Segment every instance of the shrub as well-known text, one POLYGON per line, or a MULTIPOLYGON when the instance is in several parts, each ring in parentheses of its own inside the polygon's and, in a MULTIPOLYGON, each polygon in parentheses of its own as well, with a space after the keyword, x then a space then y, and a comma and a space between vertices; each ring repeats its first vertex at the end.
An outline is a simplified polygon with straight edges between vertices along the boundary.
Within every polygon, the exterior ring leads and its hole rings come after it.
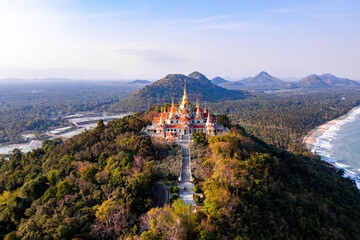
POLYGON ((180 190, 179 189, 177 186, 174 186, 171 190, 172 193, 179 193, 180 190))
POLYGON ((200 196, 199 196, 195 194, 194 193, 193 198, 196 203, 199 203, 200 201, 200 196))
POLYGON ((196 144, 204 146, 208 145, 208 141, 206 137, 206 134, 203 132, 194 132, 193 135, 193 139, 196 144))
POLYGON ((4 240, 16 240, 17 239, 16 234, 15 232, 11 232, 7 234, 4 238, 4 240))
POLYGON ((174 194, 170 199, 171 204, 172 203, 176 201, 178 198, 179 200, 179 198, 178 194, 174 194))
POLYGON ((196 193, 200 193, 203 191, 196 185, 195 184, 193 191, 196 193))

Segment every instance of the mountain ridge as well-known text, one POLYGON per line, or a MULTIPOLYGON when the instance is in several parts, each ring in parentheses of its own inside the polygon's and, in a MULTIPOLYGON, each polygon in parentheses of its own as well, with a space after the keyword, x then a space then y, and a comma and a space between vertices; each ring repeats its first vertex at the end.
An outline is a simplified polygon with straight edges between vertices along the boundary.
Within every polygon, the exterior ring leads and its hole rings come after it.
POLYGON ((194 102, 198 99, 201 101, 208 101, 231 100, 242 99, 246 97, 247 93, 243 91, 233 90, 226 89, 215 85, 200 72, 193 72, 187 76, 183 74, 169 74, 163 78, 143 87, 132 94, 127 98, 113 105, 112 108, 115 111, 134 111, 145 110, 150 106, 156 104, 162 104, 165 102, 171 102, 173 99, 175 102, 180 101, 183 95, 185 79, 186 81, 186 85, 189 101, 194 102))
POLYGON ((286 82, 282 80, 272 76, 266 72, 264 71, 263 71, 253 77, 250 77, 243 79, 239 81, 221 84, 219 85, 228 89, 275 89, 273 90, 280 89, 288 89, 295 88, 295 87, 294 83, 286 82))
POLYGON ((231 82, 221 77, 218 76, 212 79, 211 80, 212 83, 219 86, 220 84, 229 82, 231 82))
POLYGON ((135 84, 144 85, 151 84, 151 81, 146 80, 142 80, 138 79, 139 80, 134 80, 126 83, 129 84, 135 84))
POLYGON ((321 74, 322 75, 312 74, 297 81, 293 81, 291 82, 282 80, 278 78, 272 76, 266 72, 263 71, 253 77, 250 77, 237 81, 220 83, 219 86, 229 89, 235 90, 272 90, 295 89, 324 89, 335 88, 356 87, 360 87, 360 83, 350 79, 337 77, 329 73, 321 74))

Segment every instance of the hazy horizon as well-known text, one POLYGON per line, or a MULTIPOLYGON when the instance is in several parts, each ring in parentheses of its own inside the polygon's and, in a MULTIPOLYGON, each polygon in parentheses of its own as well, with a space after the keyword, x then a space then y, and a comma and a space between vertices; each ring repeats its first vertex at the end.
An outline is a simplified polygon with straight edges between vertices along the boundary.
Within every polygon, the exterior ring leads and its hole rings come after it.
POLYGON ((357 59, 360 55, 360 28, 360 1, 354 1, 264 1, 183 1, 179 2, 169 1, 80 1, 70 0, 60 1, 30 0, 28 1, 0 1, 0 26, 2 33, 0 40, 0 78, 20 78, 24 79, 45 78, 61 78, 95 80, 109 80, 136 79, 157 80, 170 73, 188 74, 194 71, 199 71, 211 79, 216 76, 240 80, 245 77, 253 76, 263 71, 281 79, 302 78, 312 74, 330 73, 339 77, 360 80, 360 70, 357 59))
MULTIPOLYGON (((29 78, 23 77, 12 77, 0 78, 0 83, 6 82, 10 80, 22 80, 26 82, 31 82, 52 80, 55 81, 68 80, 76 82, 82 82, 80 81, 89 82, 113 82, 126 83, 131 81, 140 80, 146 80, 152 82, 159 80, 165 77, 169 74, 177 74, 188 75, 191 73, 168 73, 156 79, 154 78, 126 78, 118 77, 111 71, 101 70, 87 69, 80 69, 83 71, 95 73, 96 77, 88 77, 90 78, 82 77, 73 77, 83 75, 83 73, 77 73, 76 72, 77 69, 63 69, 64 72, 67 72, 67 75, 75 72, 76 74, 70 74, 71 77, 65 77, 61 75, 57 77, 51 77, 52 75, 43 74, 37 75, 40 77, 33 77, 29 78), (116 76, 111 78, 102 77, 101 73, 107 73, 109 72, 111 76, 116 76)), ((224 76, 217 75, 209 77, 205 74, 208 79, 211 80, 217 77, 220 77, 231 82, 240 81, 244 80, 250 77, 254 77, 264 71, 261 71, 253 75, 240 77, 224 76)), ((315 74, 313 73, 305 76, 299 77, 286 76, 280 77, 267 72, 270 75, 284 81, 291 82, 296 82, 301 80, 309 76, 315 74)), ((340 78, 349 78, 345 76, 339 76, 333 75, 340 78)), ((329 73, 321 73, 315 75, 329 74, 334 75, 329 73)), ((356 79, 349 79, 355 81, 360 82, 360 80, 356 79)), ((56 68, 56 72, 60 72, 56 68)), ((109 76, 109 74, 105 74, 105 76, 109 76)))

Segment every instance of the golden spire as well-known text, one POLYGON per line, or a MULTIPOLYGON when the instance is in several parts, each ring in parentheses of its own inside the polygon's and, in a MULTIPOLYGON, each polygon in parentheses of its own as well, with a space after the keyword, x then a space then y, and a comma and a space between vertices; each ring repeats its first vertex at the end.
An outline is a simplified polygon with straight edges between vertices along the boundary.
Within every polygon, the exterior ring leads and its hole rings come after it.
POLYGON ((199 99, 197 98, 196 104, 196 108, 199 109, 199 99))
POLYGON ((210 125, 211 123, 211 115, 209 112, 208 115, 206 125, 210 125))
POLYGON ((160 117, 159 125, 161 125, 165 122, 164 121, 163 117, 160 117))
POLYGON ((186 106, 187 104, 188 106, 188 100, 186 90, 186 78, 184 81, 184 92, 183 99, 181 104, 181 108, 185 108, 186 106))
POLYGON ((175 107, 174 104, 174 98, 172 98, 172 106, 170 107, 174 108, 175 107))
POLYGON ((184 81, 184 95, 186 95, 186 78, 184 81))
POLYGON ((175 114, 174 109, 174 104, 172 101, 172 105, 170 114, 169 119, 174 119, 175 114))
POLYGON ((204 114, 205 113, 207 113, 207 107, 205 102, 204 114))
POLYGON ((200 109, 197 105, 196 119, 201 119, 201 116, 200 109))

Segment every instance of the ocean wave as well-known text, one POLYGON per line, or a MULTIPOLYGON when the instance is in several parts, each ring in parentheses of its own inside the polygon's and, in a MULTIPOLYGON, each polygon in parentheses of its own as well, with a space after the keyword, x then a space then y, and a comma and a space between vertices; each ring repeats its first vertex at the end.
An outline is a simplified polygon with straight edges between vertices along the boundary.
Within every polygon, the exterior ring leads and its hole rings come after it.
POLYGON ((326 130, 318 137, 315 140, 312 146, 311 152, 316 153, 321 156, 322 160, 334 165, 339 168, 344 170, 344 176, 349 177, 355 181, 358 188, 360 189, 360 168, 354 168, 345 161, 338 162, 341 159, 336 159, 336 154, 338 150, 334 150, 334 145, 343 137, 339 137, 339 134, 347 125, 352 123, 357 120, 360 120, 360 107, 359 107, 353 111, 349 114, 343 119, 337 122, 326 130))
POLYGON ((337 162, 335 162, 335 165, 340 167, 341 168, 348 168, 352 166, 349 166, 349 165, 337 162))

